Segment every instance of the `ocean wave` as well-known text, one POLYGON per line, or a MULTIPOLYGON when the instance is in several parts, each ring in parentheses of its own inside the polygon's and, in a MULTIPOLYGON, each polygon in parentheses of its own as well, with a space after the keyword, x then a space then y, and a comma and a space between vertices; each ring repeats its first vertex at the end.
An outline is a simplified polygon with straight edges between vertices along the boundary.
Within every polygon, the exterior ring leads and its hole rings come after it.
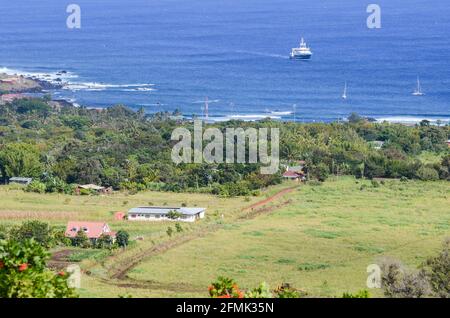
POLYGON ((24 71, 13 69, 6 67, 0 67, 0 72, 12 76, 16 75, 17 76, 22 76, 32 78, 37 80, 46 81, 55 84, 63 84, 69 82, 71 79, 78 78, 78 75, 72 72, 63 70, 59 71, 50 72, 24 71))
POLYGON ((450 123, 450 117, 440 116, 433 117, 429 116, 384 116, 382 117, 375 117, 376 121, 379 122, 384 122, 384 121, 393 123, 408 124, 417 124, 424 120, 427 120, 432 123, 437 123, 437 121, 440 121, 444 123, 450 123))
POLYGON ((220 117, 210 117, 209 119, 213 121, 224 121, 235 120, 252 121, 256 121, 268 118, 275 119, 282 119, 280 118, 282 117, 268 114, 234 114, 232 115, 228 115, 220 117))
POLYGON ((93 82, 71 82, 66 84, 63 88, 68 90, 77 91, 99 91, 110 90, 133 91, 154 91, 155 89, 153 88, 154 84, 142 83, 144 84, 112 84, 93 82))
POLYGON ((271 111, 270 114, 274 115, 285 116, 293 114, 293 112, 291 111, 271 111))
MULTIPOLYGON (((199 100, 192 102, 192 104, 203 104, 207 101, 205 100, 199 100)), ((208 103, 216 103, 220 102, 220 99, 209 100, 208 98, 208 103)))

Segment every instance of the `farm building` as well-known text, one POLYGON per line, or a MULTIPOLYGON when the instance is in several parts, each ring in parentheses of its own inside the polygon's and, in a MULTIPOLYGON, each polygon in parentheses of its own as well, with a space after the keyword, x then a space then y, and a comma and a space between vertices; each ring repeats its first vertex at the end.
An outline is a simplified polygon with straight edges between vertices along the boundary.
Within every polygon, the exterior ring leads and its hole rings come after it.
POLYGON ((175 207, 136 207, 138 208, 133 208, 128 211, 128 220, 135 221, 172 221, 195 222, 196 220, 204 218, 206 209, 204 208, 175 207))
POLYGON ((18 177, 13 177, 9 179, 9 183, 16 184, 18 184, 27 185, 31 183, 33 179, 32 178, 18 177))
POLYGON ((89 239, 94 243, 102 234, 111 236, 114 240, 116 233, 111 231, 107 223, 99 222, 93 222, 73 221, 69 221, 66 227, 65 236, 69 238, 76 238, 78 231, 84 231, 89 239))
POLYGON ((102 186, 100 186, 93 184, 87 184, 85 185, 78 185, 75 190, 75 192, 78 196, 79 195, 81 194, 83 190, 96 192, 100 194, 110 194, 113 192, 111 187, 107 188, 102 186))

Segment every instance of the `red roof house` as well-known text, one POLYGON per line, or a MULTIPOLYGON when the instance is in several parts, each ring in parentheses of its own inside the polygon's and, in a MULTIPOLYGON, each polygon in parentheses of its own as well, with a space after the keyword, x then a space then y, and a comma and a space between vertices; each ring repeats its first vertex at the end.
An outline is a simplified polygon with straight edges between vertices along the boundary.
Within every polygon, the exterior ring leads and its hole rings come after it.
POLYGON ((299 172, 289 170, 284 173, 283 174, 283 178, 284 178, 297 181, 300 180, 304 180, 304 174, 299 172))
POLYGON ((84 231, 89 239, 98 239, 102 234, 109 235, 114 238, 115 238, 116 233, 111 231, 107 223, 99 222, 83 222, 69 221, 66 228, 65 236, 70 238, 74 238, 80 230, 84 231))

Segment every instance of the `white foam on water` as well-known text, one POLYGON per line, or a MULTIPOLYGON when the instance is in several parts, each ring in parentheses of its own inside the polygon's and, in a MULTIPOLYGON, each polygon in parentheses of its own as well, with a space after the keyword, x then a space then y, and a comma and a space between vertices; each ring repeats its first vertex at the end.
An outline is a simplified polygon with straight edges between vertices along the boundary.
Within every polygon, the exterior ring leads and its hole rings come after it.
POLYGON ((408 124, 417 124, 424 120, 427 120, 432 123, 437 123, 438 119, 439 120, 443 123, 449 123, 450 121, 450 117, 431 117, 409 116, 384 116, 386 117, 381 117, 375 118, 377 122, 384 122, 384 121, 393 123, 408 124))
POLYGON ((293 112, 291 111, 271 111, 271 114, 275 115, 284 116, 293 114, 293 112))
POLYGON ((268 114, 232 114, 234 115, 229 115, 222 117, 210 117, 210 120, 215 121, 222 121, 235 120, 252 121, 256 121, 268 118, 275 119, 282 119, 280 118, 282 117, 268 114))
MULTIPOLYGON (((203 104, 207 101, 205 100, 198 100, 191 103, 195 104, 203 104)), ((217 99, 213 100, 208 100, 208 103, 216 103, 220 102, 220 99, 217 99)))
POLYGON ((0 72, 12 76, 22 76, 32 78, 39 80, 46 81, 55 84, 63 84, 71 79, 78 78, 78 75, 74 73, 66 71, 56 71, 47 73, 41 72, 32 72, 22 71, 5 67, 0 67, 0 72), (58 79, 61 80, 62 81, 58 81, 58 79))
POLYGON ((132 92, 134 91, 138 92, 147 91, 152 91, 156 89, 152 88, 154 84, 145 83, 139 84, 113 84, 93 82, 72 82, 65 85, 64 89, 75 91, 81 91, 79 90, 88 91, 94 91, 115 90, 128 91, 132 92))

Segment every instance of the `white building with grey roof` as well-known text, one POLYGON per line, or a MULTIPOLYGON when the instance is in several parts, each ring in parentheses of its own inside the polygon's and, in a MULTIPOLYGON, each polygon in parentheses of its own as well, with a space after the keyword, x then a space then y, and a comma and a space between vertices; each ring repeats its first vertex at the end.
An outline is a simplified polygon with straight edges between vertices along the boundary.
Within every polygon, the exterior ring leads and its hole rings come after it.
POLYGON ((194 222, 205 217, 206 208, 188 207, 159 207, 152 206, 148 207, 141 207, 133 208, 128 211, 128 220, 133 221, 173 221, 194 222))

